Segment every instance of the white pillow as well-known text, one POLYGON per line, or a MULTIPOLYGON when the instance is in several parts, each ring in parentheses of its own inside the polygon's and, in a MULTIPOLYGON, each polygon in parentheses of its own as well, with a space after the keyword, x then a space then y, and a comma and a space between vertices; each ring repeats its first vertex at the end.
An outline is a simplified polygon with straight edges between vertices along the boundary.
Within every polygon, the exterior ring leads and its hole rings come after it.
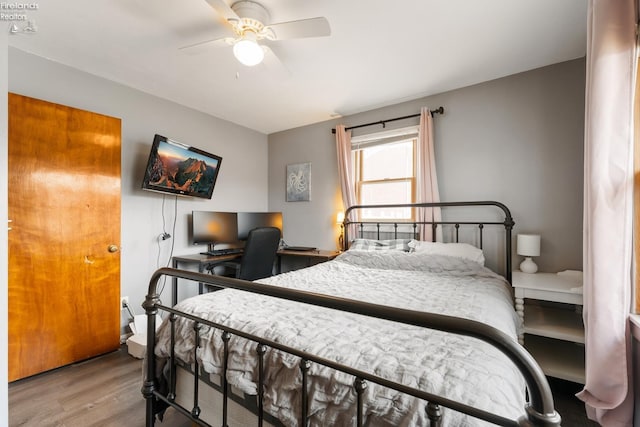
POLYGON ((482 250, 469 244, 463 243, 444 243, 413 240, 407 245, 411 248, 412 252, 416 252, 432 254, 453 256, 468 259, 474 261, 484 266, 485 259, 482 250))
POLYGON ((371 239, 356 239, 350 244, 349 250, 370 251, 400 251, 409 252, 410 248, 409 247, 410 239, 375 240, 371 239))

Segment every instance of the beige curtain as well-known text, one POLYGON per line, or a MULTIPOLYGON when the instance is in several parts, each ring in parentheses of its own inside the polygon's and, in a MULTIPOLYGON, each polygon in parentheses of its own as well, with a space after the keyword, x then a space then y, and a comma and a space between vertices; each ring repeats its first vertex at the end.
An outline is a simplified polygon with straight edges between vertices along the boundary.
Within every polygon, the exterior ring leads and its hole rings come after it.
MULTIPOLYGON (((351 137, 351 132, 346 130, 344 125, 338 125, 336 128, 336 143, 338 163, 338 171, 342 194, 343 206, 345 212, 350 207, 356 205, 354 178, 352 158, 351 137)), ((355 237, 355 227, 350 227, 348 231, 348 235, 351 240, 355 237)), ((351 213, 348 219, 354 221, 358 219, 351 213)))
MULTIPOLYGON (((416 167, 416 202, 420 203, 427 202, 440 202, 439 195, 435 160, 434 143, 433 119, 428 108, 424 107, 421 109, 420 122, 418 136, 418 143, 416 167)), ((417 215, 418 221, 441 221, 441 208, 426 208, 418 210, 417 215)), ((432 228, 427 226, 420 229, 420 239, 430 241, 433 239, 432 228)), ((436 231, 436 241, 442 241, 442 229, 440 225, 436 231)))
POLYGON ((632 135, 635 62, 636 0, 590 0, 588 14, 585 127, 584 234, 584 317, 586 337, 586 385, 577 396, 585 402, 589 417, 605 426, 631 426, 633 414, 632 366, 629 321, 631 298, 632 221, 633 143, 632 135))

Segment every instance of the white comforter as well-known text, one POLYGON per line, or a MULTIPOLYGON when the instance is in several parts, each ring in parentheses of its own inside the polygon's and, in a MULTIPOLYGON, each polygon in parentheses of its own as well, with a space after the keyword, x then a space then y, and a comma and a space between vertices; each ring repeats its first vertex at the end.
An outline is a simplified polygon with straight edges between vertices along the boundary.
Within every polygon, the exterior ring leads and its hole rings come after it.
MULTIPOLYGON (((516 418, 524 412, 524 384, 512 363, 497 350, 479 340, 368 317, 232 290, 224 290, 187 299, 176 306, 180 310, 245 331, 412 386, 507 416, 516 418)), ((414 310, 446 314, 486 322, 516 339, 517 316, 514 311, 507 283, 500 277, 476 263, 459 258, 399 252, 367 252, 347 251, 331 262, 262 280, 270 284, 414 310)), ((313 363, 310 372, 310 426, 354 426, 356 397, 353 387, 353 377, 313 363)), ((266 379, 265 410, 288 426, 298 426, 301 382, 298 358, 269 349, 266 354, 266 379)), ((369 383, 365 393, 365 426, 409 426, 428 425, 424 401, 369 383)), ((246 393, 256 394, 257 368, 255 344, 234 336, 230 342, 228 381, 246 393)), ((198 359, 208 373, 221 374, 223 356, 220 331, 202 328, 198 359)), ((176 355, 188 364, 193 362, 193 330, 189 321, 177 321, 176 355)), ((169 354, 169 327, 166 321, 159 330, 155 353, 161 363, 169 354)), ((480 425, 479 421, 443 408, 443 424, 453 426, 480 425)))

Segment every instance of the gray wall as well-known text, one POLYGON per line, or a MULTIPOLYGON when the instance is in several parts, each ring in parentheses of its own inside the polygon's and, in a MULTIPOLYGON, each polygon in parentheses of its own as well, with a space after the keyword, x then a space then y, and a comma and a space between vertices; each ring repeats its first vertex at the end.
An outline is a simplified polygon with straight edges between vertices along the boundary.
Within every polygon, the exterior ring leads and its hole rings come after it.
MULTIPOLYGON (((92 75, 10 48, 9 53, 9 91, 122 119, 122 181, 121 260, 121 295, 128 296, 136 314, 142 314, 141 304, 152 272, 168 263, 172 243, 175 244, 174 254, 193 254, 203 249, 188 244, 188 219, 192 210, 250 211, 267 209, 267 167, 268 143, 265 135, 92 75), (140 188, 154 133, 160 134, 219 155, 223 157, 218 181, 211 200, 178 198, 176 231, 171 230, 174 217, 174 197, 167 197, 164 210, 168 232, 174 237, 159 244, 158 237, 162 232, 162 195, 141 190, 140 188)), ((162 296, 165 301, 169 301, 169 285, 162 296)))
MULTIPOLYGON (((284 211, 285 240, 291 244, 303 244, 329 249, 335 248, 339 229, 334 223, 335 215, 342 207, 336 164, 335 138, 330 129, 339 124, 354 125, 414 114, 423 106, 433 109, 443 105, 446 113, 435 117, 435 151, 441 201, 482 200, 496 200, 504 203, 510 208, 516 223, 514 233, 539 233, 542 237, 541 257, 535 258, 541 271, 553 272, 568 269, 582 269, 583 134, 584 116, 585 60, 579 59, 412 101, 355 115, 269 135, 269 209, 284 211), (310 202, 285 202, 285 174, 286 164, 312 161, 312 194, 310 202)), ((417 119, 391 123, 386 128, 401 127, 417 123, 417 119)), ((381 126, 354 131, 354 135, 379 131, 381 126)), ((522 258, 514 257, 514 265, 518 265, 522 258)))

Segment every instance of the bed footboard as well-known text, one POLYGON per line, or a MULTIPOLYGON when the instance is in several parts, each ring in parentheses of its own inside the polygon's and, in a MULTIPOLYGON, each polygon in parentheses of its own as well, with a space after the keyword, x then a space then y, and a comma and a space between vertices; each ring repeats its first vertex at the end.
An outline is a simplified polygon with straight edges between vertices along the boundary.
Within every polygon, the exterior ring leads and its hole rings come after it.
MULTIPOLYGON (((233 334, 255 342, 255 349, 258 362, 258 426, 262 425, 264 417, 262 405, 263 381, 263 370, 261 359, 267 346, 300 357, 300 365, 302 405, 300 409, 300 425, 307 425, 308 395, 306 375, 310 365, 314 362, 354 376, 353 388, 357 396, 356 418, 358 427, 364 425, 362 395, 369 382, 393 389, 421 399, 427 402, 426 411, 432 426, 440 426, 441 408, 445 407, 497 425, 510 426, 560 426, 560 417, 554 408, 553 398, 545 375, 530 354, 514 340, 501 331, 480 322, 449 316, 401 309, 342 298, 330 297, 319 294, 218 276, 167 268, 162 268, 155 272, 150 281, 148 294, 143 305, 148 317, 147 354, 142 393, 146 400, 146 427, 154 426, 156 414, 160 404, 172 406, 199 425, 209 425, 200 418, 200 404, 198 400, 198 375, 194 381, 194 399, 192 408, 182 407, 175 402, 175 371, 171 372, 167 392, 160 393, 156 380, 156 362, 153 351, 156 340, 156 315, 161 311, 169 314, 171 321, 178 316, 194 321, 193 333, 198 337, 199 329, 206 326, 222 330, 225 347, 225 359, 228 354, 226 343, 233 334), (431 393, 399 383, 292 348, 279 342, 275 342, 196 317, 161 304, 157 289, 158 281, 164 276, 172 277, 305 303, 441 331, 468 336, 488 343, 506 355, 518 369, 526 383, 529 401, 518 419, 511 419, 431 393)), ((226 362, 221 377, 223 378, 222 391, 224 395, 222 425, 227 426, 226 402, 229 386, 226 381, 226 362)), ((195 372, 199 370, 196 361, 195 372)))

